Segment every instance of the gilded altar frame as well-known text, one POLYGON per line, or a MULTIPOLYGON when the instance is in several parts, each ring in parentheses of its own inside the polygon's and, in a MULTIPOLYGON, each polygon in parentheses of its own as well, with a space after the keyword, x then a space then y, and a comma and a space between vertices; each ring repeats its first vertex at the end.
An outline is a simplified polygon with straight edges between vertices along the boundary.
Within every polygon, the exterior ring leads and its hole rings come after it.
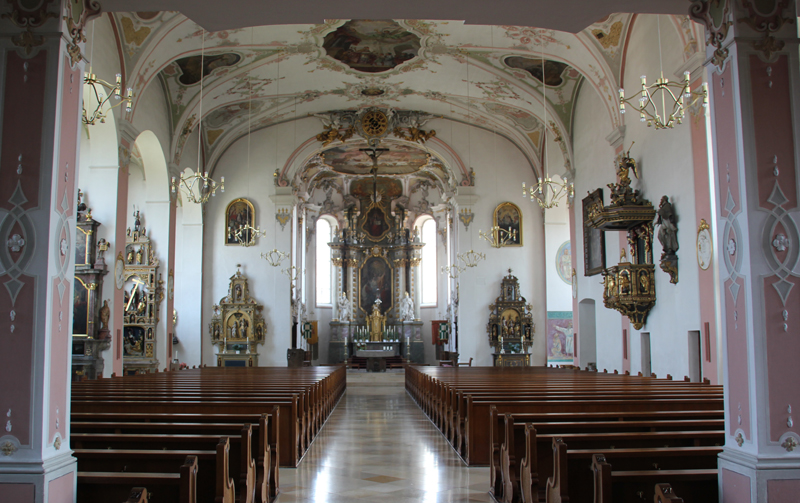
POLYGON ((520 293, 518 279, 510 273, 501 280, 501 293, 489 307, 490 311, 489 319, 486 328, 490 345, 499 352, 510 345, 519 345, 522 352, 526 353, 526 348, 522 347, 524 335, 524 344, 527 348, 532 344, 535 331, 535 325, 532 320, 531 306, 520 293))
POLYGON ((257 357, 256 346, 264 342, 267 330, 267 326, 262 314, 263 306, 250 297, 248 279, 237 269, 236 273, 231 276, 227 295, 221 299, 218 304, 214 306, 214 311, 209 327, 209 333, 212 344, 220 347, 217 359, 221 366, 226 366, 226 359, 236 359, 235 355, 247 354, 257 357))

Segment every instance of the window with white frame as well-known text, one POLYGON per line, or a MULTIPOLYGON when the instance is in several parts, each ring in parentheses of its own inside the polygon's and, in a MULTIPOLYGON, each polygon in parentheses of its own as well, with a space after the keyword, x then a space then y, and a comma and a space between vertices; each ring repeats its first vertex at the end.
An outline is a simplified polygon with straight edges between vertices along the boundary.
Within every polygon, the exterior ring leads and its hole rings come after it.
POLYGON ((319 218, 316 225, 315 262, 316 296, 316 304, 320 306, 332 305, 332 279, 331 252, 329 244, 332 240, 332 227, 330 222, 325 218, 319 218))
POLYGON ((437 303, 438 276, 437 272, 436 221, 432 218, 428 217, 423 220, 420 226, 420 231, 421 239, 424 244, 421 252, 420 273, 420 280, 421 302, 421 306, 435 306, 437 303))

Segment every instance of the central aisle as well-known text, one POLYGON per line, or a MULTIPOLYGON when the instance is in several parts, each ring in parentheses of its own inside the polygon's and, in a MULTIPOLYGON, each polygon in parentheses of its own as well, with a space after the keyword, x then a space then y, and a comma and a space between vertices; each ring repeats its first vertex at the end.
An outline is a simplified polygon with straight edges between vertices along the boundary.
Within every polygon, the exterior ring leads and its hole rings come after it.
POLYGON ((346 393, 297 469, 280 469, 280 494, 276 503, 308 502, 333 503, 358 501, 387 503, 482 502, 492 501, 488 492, 489 484, 488 467, 466 468, 442 436, 405 392, 403 372, 371 374, 348 371, 346 393))

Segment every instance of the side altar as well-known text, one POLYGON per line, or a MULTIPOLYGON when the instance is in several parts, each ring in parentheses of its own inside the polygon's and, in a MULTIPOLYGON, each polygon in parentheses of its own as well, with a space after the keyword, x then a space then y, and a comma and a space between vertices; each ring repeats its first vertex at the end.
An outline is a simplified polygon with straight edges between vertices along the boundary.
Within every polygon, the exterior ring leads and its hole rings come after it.
POLYGON ((214 312, 209 328, 209 332, 212 343, 219 348, 217 355, 217 366, 228 367, 239 366, 258 367, 258 357, 257 346, 264 343, 267 327, 262 315, 263 307, 250 297, 248 280, 241 272, 237 264, 237 271, 230 279, 228 294, 220 300, 218 305, 213 306, 214 312))
POLYGON ((512 275, 512 270, 508 269, 508 276, 503 277, 501 284, 501 293, 490 307, 490 314, 486 329, 490 345, 494 348, 493 357, 493 366, 530 366, 530 355, 528 351, 532 344, 535 331, 535 325, 532 320, 531 306, 521 294, 517 277, 512 275))

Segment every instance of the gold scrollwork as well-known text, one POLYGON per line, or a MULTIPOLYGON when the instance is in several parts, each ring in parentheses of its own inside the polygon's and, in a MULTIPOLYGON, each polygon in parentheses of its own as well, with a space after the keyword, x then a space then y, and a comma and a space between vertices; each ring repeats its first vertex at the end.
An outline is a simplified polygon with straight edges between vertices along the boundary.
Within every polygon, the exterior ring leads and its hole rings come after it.
POLYGON ((341 258, 333 257, 332 256, 331 261, 332 265, 336 267, 340 267, 343 265, 343 261, 341 258))
POLYGON ((424 143, 437 135, 435 130, 426 131, 412 126, 403 131, 403 128, 398 127, 394 129, 393 134, 399 138, 408 141, 420 143, 424 143))

